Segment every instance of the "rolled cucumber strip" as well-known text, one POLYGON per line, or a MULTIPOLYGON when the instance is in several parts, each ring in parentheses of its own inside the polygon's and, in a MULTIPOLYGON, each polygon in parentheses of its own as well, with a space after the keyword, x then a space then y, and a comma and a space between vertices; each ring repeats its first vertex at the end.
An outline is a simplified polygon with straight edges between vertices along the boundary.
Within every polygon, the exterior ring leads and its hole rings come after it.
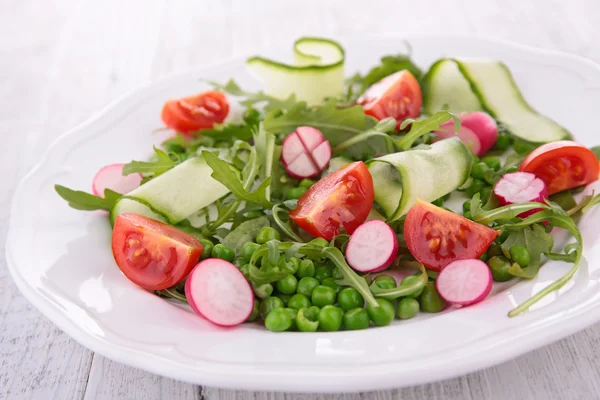
POLYGON ((187 160, 159 176, 151 180, 129 193, 118 201, 111 212, 111 221, 122 212, 132 212, 148 216, 152 218, 151 214, 163 216, 167 223, 177 224, 195 212, 213 203, 230 192, 226 187, 211 177, 212 170, 202 157, 195 157, 187 160))
POLYGON ((246 63, 248 71, 264 84, 266 93, 276 97, 284 99, 294 94, 297 100, 305 101, 310 105, 321 105, 326 97, 339 97, 344 88, 344 50, 339 43, 328 39, 311 37, 304 37, 297 40, 294 44, 294 64, 290 65, 258 56, 249 58, 246 63))
POLYGON ((483 111, 479 100, 471 89, 469 81, 464 77, 458 67, 457 63, 451 59, 441 59, 434 63, 424 77, 422 81, 422 90, 424 99, 423 104, 425 113, 429 114, 433 114, 438 111, 445 110, 455 113, 478 111, 483 111))
POLYGON ((142 203, 138 200, 126 197, 121 197, 116 203, 113 207, 110 212, 110 223, 114 225, 117 216, 124 213, 132 213, 142 215, 147 217, 158 221, 167 223, 168 222, 167 218, 163 215, 154 210, 147 204, 142 203))
POLYGON ((469 177, 472 161, 472 155, 468 148, 457 137, 437 142, 427 148, 417 149, 386 155, 367 162, 369 170, 372 176, 375 190, 375 201, 385 213, 388 220, 392 221, 400 218, 415 204, 417 199, 428 201, 433 201, 455 190, 465 183, 469 177))

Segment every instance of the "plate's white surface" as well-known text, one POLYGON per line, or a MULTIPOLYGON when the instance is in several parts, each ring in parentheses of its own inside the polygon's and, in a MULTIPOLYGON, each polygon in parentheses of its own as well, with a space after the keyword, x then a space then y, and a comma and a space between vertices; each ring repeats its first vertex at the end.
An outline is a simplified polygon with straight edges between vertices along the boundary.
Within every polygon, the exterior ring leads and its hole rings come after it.
MULTIPOLYGON (((126 280, 114 264, 110 250, 110 228, 106 217, 99 212, 85 213, 70 209, 52 190, 55 183, 87 190, 95 172, 103 165, 148 157, 152 145, 158 143, 168 134, 151 132, 160 125, 160 110, 164 100, 205 89, 198 77, 223 81, 233 76, 243 87, 258 87, 243 69, 243 60, 235 60, 170 78, 137 91, 105 110, 97 117, 60 138, 21 183, 14 198, 6 252, 10 271, 19 287, 29 300, 56 324, 83 345, 114 360, 174 378, 207 385, 235 388, 318 392, 371 390, 405 386, 454 376, 495 364, 566 336, 600 320, 600 212, 591 211, 580 224, 584 239, 584 260, 575 279, 558 293, 550 296, 526 314, 509 320, 506 312, 564 273, 569 265, 558 262, 547 263, 536 280, 495 287, 495 294, 476 306, 426 315, 387 327, 355 332, 273 334, 251 324, 231 329, 217 328, 186 309, 179 308, 142 290, 126 280)), ((461 56, 495 58, 507 62, 528 101, 540 111, 564 125, 585 145, 598 144, 592 122, 600 99, 600 67, 581 58, 492 41, 461 38, 408 37, 416 62, 425 67, 441 56, 461 56)), ((368 68, 382 55, 404 50, 400 37, 343 41, 347 51, 347 73, 368 68)))

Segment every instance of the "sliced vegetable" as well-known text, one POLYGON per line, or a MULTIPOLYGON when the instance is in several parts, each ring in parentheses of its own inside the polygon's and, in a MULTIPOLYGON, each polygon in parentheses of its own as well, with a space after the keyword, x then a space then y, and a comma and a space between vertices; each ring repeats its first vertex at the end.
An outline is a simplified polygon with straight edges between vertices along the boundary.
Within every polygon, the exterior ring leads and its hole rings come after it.
POLYGON ((311 235, 331 240, 343 230, 346 233, 350 234, 365 221, 373 204, 373 180, 364 163, 360 162, 354 162, 348 166, 331 174, 326 176, 313 185, 308 190, 298 201, 297 208, 290 212, 290 218, 299 226, 311 235))
POLYGON ((599 165, 598 160, 593 152, 586 147, 578 143, 571 141, 565 140, 543 145, 534 150, 520 165, 519 171, 528 172, 532 173, 546 183, 549 195, 590 183, 598 180, 599 170, 599 165))
POLYGON ((479 112, 464 113, 460 114, 461 126, 472 130, 479 139, 481 147, 478 155, 480 156, 492 149, 496 142, 498 137, 498 127, 496 121, 488 114, 484 112, 479 112))
POLYGON ((196 238, 184 233, 173 227, 137 214, 124 213, 116 218, 112 236, 112 251, 117 265, 127 278, 136 284, 148 290, 162 290, 174 286, 183 280, 197 263, 203 250, 203 246, 196 238))
POLYGON ((454 132, 454 121, 448 121, 442 125, 440 130, 433 131, 436 136, 434 143, 443 140, 455 137, 458 137, 469 149, 472 153, 478 156, 482 154, 482 148, 480 140, 478 136, 470 129, 462 125, 458 132, 454 132))
POLYGON ((418 149, 386 155, 367 162, 375 187, 375 200, 385 213, 389 220, 396 220, 405 214, 416 202, 418 198, 427 201, 433 201, 449 193, 463 185, 469 178, 472 160, 471 154, 465 145, 457 137, 436 143, 425 149, 418 149))
POLYGON ((141 174, 131 174, 123 177, 123 170, 124 164, 110 164, 100 169, 93 178, 92 190, 95 195, 102 197, 104 196, 105 189, 109 189, 122 194, 126 194, 140 186, 142 178, 141 174))
POLYGON ((434 63, 424 77, 422 81, 423 100, 423 106, 425 113, 432 114, 437 111, 446 110, 455 113, 478 111, 482 111, 483 109, 477 97, 473 92, 468 81, 464 78, 455 61, 451 59, 441 59, 434 63))
POLYGON ((319 130, 308 126, 301 126, 296 129, 296 131, 288 135, 283 142, 281 156, 281 160, 286 169, 288 175, 298 179, 311 178, 318 176, 325 170, 331 158, 331 148, 329 143, 323 136, 319 130))
POLYGON ((493 281, 491 272, 487 265, 482 261, 477 259, 465 259, 452 262, 442 269, 436 280, 436 287, 438 292, 442 298, 449 303, 465 306, 471 305, 480 302, 490 293, 493 281))
POLYGON ((404 228, 404 234, 407 246, 411 254, 420 262, 430 269, 436 271, 440 271, 451 262, 462 259, 477 259, 487 250, 499 233, 493 229, 469 220, 460 215, 417 199, 416 204, 407 212, 404 228))
MULTIPOLYGON (((546 185, 542 180, 531 173, 523 172, 514 172, 503 175, 494 188, 494 193, 502 206, 510 204, 514 204, 528 202, 537 202, 544 203, 548 196, 546 185)), ((518 217, 523 218, 542 210, 542 208, 527 211, 518 215, 518 217)))
POLYGON ((295 94, 297 100, 306 102, 311 105, 322 104, 325 98, 332 97, 338 97, 342 94, 344 86, 344 50, 337 42, 327 39, 311 37, 304 37, 297 40, 294 44, 294 65, 290 65, 257 56, 248 59, 246 65, 249 72, 260 80, 264 84, 266 93, 278 98, 284 99, 295 94))
POLYGON ((254 296, 252 288, 244 276, 237 267, 229 262, 219 259, 208 259, 199 263, 192 271, 186 281, 185 292, 188 302, 194 311, 216 325, 225 326, 233 326, 238 325, 246 321, 252 313, 254 308, 254 296))
POLYGON ((422 103, 422 98, 421 89, 417 80, 408 70, 401 70, 382 79, 378 82, 367 89, 356 102, 364 107, 365 113, 379 120, 390 117, 395 118, 399 126, 406 118, 415 118, 419 116, 422 103))
POLYGON ((398 252, 398 241, 395 233, 389 225, 382 221, 377 220, 373 220, 364 223, 355 230, 350 239, 346 248, 345 255, 349 265, 357 271, 365 273, 372 272, 379 272, 389 267, 394 260, 398 252))
POLYGON ((214 91, 208 91, 197 95, 175 100, 168 100, 163 107, 161 116, 164 124, 168 127, 176 131, 185 135, 192 135, 199 130, 212 128, 215 123, 222 123, 228 115, 229 109, 229 104, 226 97, 222 92, 214 91))

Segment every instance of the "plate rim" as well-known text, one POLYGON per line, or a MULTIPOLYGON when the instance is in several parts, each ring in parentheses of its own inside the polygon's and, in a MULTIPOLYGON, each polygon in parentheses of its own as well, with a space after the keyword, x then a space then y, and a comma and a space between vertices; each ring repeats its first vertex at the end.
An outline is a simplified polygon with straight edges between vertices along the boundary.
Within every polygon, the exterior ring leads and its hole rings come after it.
MULTIPOLYGON (((187 373, 179 364, 171 361, 169 368, 164 368, 165 363, 170 361, 161 357, 162 364, 148 361, 156 361, 156 356, 133 348, 102 340, 79 327, 47 301, 42 294, 19 274, 11 253, 11 244, 13 240, 17 206, 16 202, 28 181, 42 168, 48 158, 63 141, 97 122, 148 90, 191 74, 219 66, 239 62, 245 56, 237 56, 227 58, 171 74, 133 89, 118 98, 86 120, 56 138, 36 163, 20 181, 12 197, 5 252, 8 271, 22 294, 46 317, 77 342, 89 349, 115 361, 163 376, 196 384, 252 390, 303 391, 299 386, 293 387, 286 383, 280 384, 265 375, 262 380, 235 380, 219 372, 215 373, 209 369, 202 370, 199 377, 197 368, 189 369, 187 373)), ((434 378, 415 378, 410 385, 441 380, 461 375, 500 363, 551 343, 579 331, 600 320, 600 308, 594 312, 580 310, 565 319, 577 322, 566 325, 560 330, 552 330, 534 343, 522 342, 492 357, 470 357, 468 363, 461 364, 435 374, 434 378)), ((496 45, 565 59, 585 64, 600 72, 600 65, 584 57, 556 50, 550 50, 485 36, 427 34, 416 34, 394 35, 380 35, 360 36, 361 41, 381 38, 405 40, 412 38, 448 38, 496 45)), ((373 375, 367 384, 355 384, 350 389, 340 390, 342 385, 322 382, 318 385, 313 382, 311 392, 316 387, 322 392, 357 391, 379 389, 388 389, 401 387, 393 383, 394 372, 381 371, 373 375)), ((358 40, 359 36, 348 36, 338 39, 349 42, 358 40)))

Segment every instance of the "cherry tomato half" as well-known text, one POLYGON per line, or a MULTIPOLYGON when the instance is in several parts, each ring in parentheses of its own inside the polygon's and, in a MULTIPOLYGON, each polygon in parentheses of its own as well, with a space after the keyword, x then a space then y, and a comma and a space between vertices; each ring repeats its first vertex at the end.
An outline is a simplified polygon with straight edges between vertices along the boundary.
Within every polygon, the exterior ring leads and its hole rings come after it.
POLYGON ((400 125, 403 120, 410 118, 415 118, 419 116, 422 103, 422 96, 421 89, 417 80, 408 70, 402 70, 386 77, 380 81, 368 88, 365 92, 356 102, 363 106, 365 113, 379 120, 389 117, 395 118, 400 125))
POLYGON ((117 217, 114 225, 112 239, 112 247, 113 255, 118 266, 127 278, 138 285, 149 290, 161 290, 176 285, 184 279, 198 262, 203 249, 202 244, 195 238, 173 227, 137 214, 125 213, 117 217))
POLYGON ((161 116, 164 124, 168 127, 176 131, 185 135, 190 135, 202 129, 211 129, 215 123, 222 123, 227 116, 229 111, 229 104, 224 93, 216 91, 208 91, 197 95, 175 100, 168 100, 163 107, 161 116))
POLYGON ((592 151, 586 147, 575 142, 564 140, 545 144, 539 147, 529 154, 519 167, 519 171, 529 172, 534 174, 545 182, 548 189, 548 194, 552 194, 596 181, 598 179, 599 169, 598 159, 592 151))
POLYGON ((407 212, 404 228, 404 233, 407 246, 411 254, 420 262, 433 271, 439 271, 451 262, 462 259, 477 259, 487 250, 499 233, 488 227, 469 220, 462 216, 425 202, 420 200, 407 212))
POLYGON ((342 227, 349 235, 365 221, 373 205, 374 195, 373 180, 364 162, 354 162, 346 167, 324 177, 316 183, 300 198, 296 209, 290 212, 291 219, 304 230, 314 236, 330 240, 339 233, 342 227))

